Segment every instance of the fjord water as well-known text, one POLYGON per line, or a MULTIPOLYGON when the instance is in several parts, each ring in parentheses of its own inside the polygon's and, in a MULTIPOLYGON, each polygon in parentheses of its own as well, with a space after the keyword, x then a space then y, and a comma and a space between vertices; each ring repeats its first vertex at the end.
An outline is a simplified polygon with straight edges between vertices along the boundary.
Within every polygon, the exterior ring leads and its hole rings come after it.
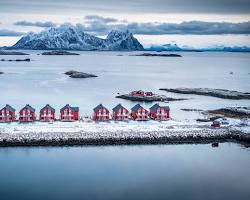
MULTIPOLYGON (((67 103, 80 107, 80 114, 91 116, 94 107, 100 103, 111 109, 119 103, 121 103, 129 109, 136 103, 116 98, 117 93, 127 93, 133 90, 141 89, 161 94, 166 94, 171 97, 189 98, 189 101, 181 101, 169 103, 171 110, 171 116, 178 120, 190 120, 192 114, 179 110, 183 108, 212 109, 235 105, 250 105, 249 100, 236 101, 195 95, 185 95, 168 93, 164 91, 159 91, 159 88, 192 87, 201 87, 218 88, 250 92, 250 57, 248 53, 237 53, 193 52, 179 52, 184 57, 157 57, 129 56, 143 53, 141 52, 77 52, 82 55, 76 56, 46 56, 38 55, 42 51, 24 51, 32 55, 24 56, 0 56, 0 58, 8 59, 25 58, 31 58, 31 62, 0 62, 0 68, 5 74, 0 76, 0 85, 1 97, 0 104, 1 108, 6 102, 18 110, 28 103, 38 110, 48 103, 55 107, 58 116, 59 109, 67 103), (69 70, 78 70, 83 72, 97 74, 98 78, 80 79, 74 79, 70 78, 63 73, 69 70), (229 73, 233 71, 233 75, 229 73)), ((150 107, 152 103, 144 103, 144 107, 150 107)))
POLYGON ((216 148, 212 148, 210 144, 188 145, 138 145, 123 146, 55 147, 0 148, 0 192, 2 200, 11 200, 15 199, 24 200, 38 200, 51 199, 55 200, 74 199, 114 199, 118 200, 137 199, 151 200, 160 199, 190 199, 194 200, 199 199, 224 199, 231 200, 240 199, 242 200, 249 199, 250 193, 250 151, 238 144, 230 143, 225 143, 216 148))

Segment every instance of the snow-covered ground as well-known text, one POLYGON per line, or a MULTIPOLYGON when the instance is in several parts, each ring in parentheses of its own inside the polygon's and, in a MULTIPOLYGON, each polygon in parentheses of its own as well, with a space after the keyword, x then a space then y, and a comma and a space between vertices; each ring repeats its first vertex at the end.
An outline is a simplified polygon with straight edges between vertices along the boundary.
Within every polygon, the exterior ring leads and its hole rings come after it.
POLYGON ((11 141, 23 141, 25 140, 30 141, 32 140, 37 141, 46 140, 44 141, 59 140, 64 140, 73 139, 86 140, 90 139, 94 140, 103 139, 116 139, 120 140, 127 139, 147 139, 176 138, 181 140, 189 137, 196 138, 194 137, 209 138, 224 136, 230 134, 231 124, 235 129, 243 128, 250 134, 250 123, 244 127, 237 127, 241 121, 234 120, 230 121, 230 125, 223 126, 219 129, 214 129, 210 127, 210 123, 192 123, 178 122, 171 120, 170 121, 160 122, 153 121, 141 122, 130 121, 128 122, 98 122, 100 123, 83 121, 73 122, 55 122, 52 124, 42 122, 38 122, 27 124, 12 123, 10 124, 0 124, 0 142, 4 140, 11 141))

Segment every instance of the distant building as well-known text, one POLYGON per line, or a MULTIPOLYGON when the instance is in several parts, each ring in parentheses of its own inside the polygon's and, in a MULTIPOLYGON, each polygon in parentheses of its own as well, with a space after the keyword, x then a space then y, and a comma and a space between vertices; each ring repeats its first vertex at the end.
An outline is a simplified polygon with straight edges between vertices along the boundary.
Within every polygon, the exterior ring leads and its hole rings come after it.
POLYGON ((144 95, 144 91, 140 90, 136 91, 129 92, 131 93, 129 94, 136 95, 144 95))
POLYGON ((48 122, 53 121, 55 121, 55 109, 53 108, 48 104, 40 110, 40 115, 39 117, 40 121, 48 122))
POLYGON ((147 110, 140 105, 141 104, 137 104, 132 108, 131 109, 131 116, 133 120, 142 121, 144 121, 148 119, 148 114, 149 114, 148 110, 147 110))
POLYGON ((119 104, 111 110, 113 110, 113 112, 112 116, 113 120, 121 121, 128 120, 129 116, 129 111, 124 107, 120 104, 119 104))
POLYGON ((169 106, 159 106, 159 104, 154 104, 150 109, 150 118, 156 120, 162 121, 164 120, 168 120, 170 117, 170 110, 169 106))
POLYGON ((79 120, 79 107, 73 107, 68 104, 66 105, 62 108, 60 110, 60 117, 61 121, 75 121, 79 120))
POLYGON ((93 120, 98 121, 109 121, 110 116, 109 115, 109 110, 101 104, 100 104, 92 110, 94 110, 93 116, 93 120))
POLYGON ((36 119, 35 113, 35 109, 31 106, 28 104, 20 110, 19 115, 19 121, 22 122, 34 122, 36 119))
POLYGON ((221 125, 219 121, 212 121, 214 122, 210 125, 214 128, 220 128, 221 125))
POLYGON ((0 110, 0 122, 13 122, 15 119, 15 109, 9 105, 7 103, 6 106, 0 110))

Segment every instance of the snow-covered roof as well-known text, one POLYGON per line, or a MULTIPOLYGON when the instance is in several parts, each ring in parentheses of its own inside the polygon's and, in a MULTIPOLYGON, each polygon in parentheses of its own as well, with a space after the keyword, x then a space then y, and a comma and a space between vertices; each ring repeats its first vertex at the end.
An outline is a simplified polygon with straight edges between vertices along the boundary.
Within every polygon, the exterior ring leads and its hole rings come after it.
POLYGON ((157 103, 158 104, 154 104, 150 109, 150 112, 156 112, 158 108, 163 108, 168 111, 170 110, 169 106, 161 106, 157 103))
POLYGON ((131 108, 131 111, 134 112, 141 108, 144 109, 140 104, 136 104, 135 106, 131 108))
POLYGON ((47 105, 43 107, 40 111, 43 111, 45 109, 52 110, 50 111, 55 112, 55 109, 48 104, 47 105))
POLYGON ((100 104, 93 109, 94 111, 95 112, 96 112, 101 109, 104 109, 109 110, 101 104, 100 104))
POLYGON ((26 104, 26 106, 21 109, 22 112, 23 109, 27 109, 33 112, 35 112, 35 108, 34 108, 28 104, 26 104))
POLYGON ((124 109, 128 110, 120 104, 119 104, 112 109, 114 113, 115 112, 118 111, 120 109, 124 109))
POLYGON ((78 112, 79 111, 79 107, 72 107, 68 104, 66 104, 62 109, 61 107, 60 112, 63 112, 66 108, 70 108, 73 112, 78 112))
POLYGON ((15 109, 11 106, 7 104, 6 104, 5 108, 9 111, 11 112, 15 112, 15 109))

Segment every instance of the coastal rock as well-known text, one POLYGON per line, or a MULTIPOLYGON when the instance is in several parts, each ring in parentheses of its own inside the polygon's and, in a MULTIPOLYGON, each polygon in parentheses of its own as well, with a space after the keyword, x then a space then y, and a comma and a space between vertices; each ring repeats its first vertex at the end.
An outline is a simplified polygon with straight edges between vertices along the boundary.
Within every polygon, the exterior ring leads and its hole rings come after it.
POLYGON ((40 55, 79 55, 81 54, 66 51, 60 50, 56 50, 48 52, 44 52, 40 55))
POLYGON ((72 70, 69 71, 64 73, 67 75, 69 75, 69 77, 74 78, 87 78, 98 77, 96 75, 92 74, 85 73, 72 70))
POLYGON ((129 100, 132 101, 150 102, 159 101, 175 101, 186 100, 188 99, 180 98, 175 98, 167 97, 163 95, 144 96, 140 95, 132 94, 122 94, 124 95, 119 95, 115 97, 118 98, 129 100))
POLYGON ((250 107, 225 107, 227 108, 223 108, 214 110, 209 110, 208 112, 212 114, 218 114, 222 115, 226 117, 242 119, 243 118, 250 118, 250 107))
POLYGON ((12 62, 13 61, 18 62, 22 62, 22 61, 26 62, 30 62, 32 60, 29 58, 25 58, 27 59, 11 59, 5 60, 7 59, 1 59, 0 61, 7 61, 12 62))
POLYGON ((131 55, 134 56, 140 56, 155 57, 183 57, 181 55, 177 54, 171 54, 173 53, 169 54, 165 54, 159 53, 161 54, 151 53, 142 53, 144 54, 131 55))
POLYGON ((169 92, 184 94, 191 94, 209 96, 216 97, 226 99, 233 99, 237 100, 244 99, 250 99, 250 93, 245 93, 236 91, 221 89, 202 88, 174 88, 176 89, 170 88, 162 88, 159 90, 163 90, 169 92))
POLYGON ((29 55, 29 54, 21 52, 13 51, 4 51, 0 50, 0 55, 29 55))

